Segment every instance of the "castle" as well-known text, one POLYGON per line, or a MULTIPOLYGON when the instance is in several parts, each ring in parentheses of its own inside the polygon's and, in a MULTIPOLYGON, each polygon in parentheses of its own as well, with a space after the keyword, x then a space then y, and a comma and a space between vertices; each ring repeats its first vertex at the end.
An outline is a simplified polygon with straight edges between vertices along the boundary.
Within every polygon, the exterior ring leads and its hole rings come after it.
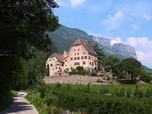
POLYGON ((78 38, 72 45, 69 50, 69 52, 64 51, 63 55, 57 53, 53 53, 50 57, 49 56, 46 62, 47 69, 48 67, 49 69, 49 76, 51 76, 55 75, 55 73, 61 72, 65 71, 63 72, 70 72, 71 70, 71 68, 76 68, 78 66, 83 66, 85 70, 96 70, 98 65, 97 60, 96 53, 90 44, 85 40, 78 38))

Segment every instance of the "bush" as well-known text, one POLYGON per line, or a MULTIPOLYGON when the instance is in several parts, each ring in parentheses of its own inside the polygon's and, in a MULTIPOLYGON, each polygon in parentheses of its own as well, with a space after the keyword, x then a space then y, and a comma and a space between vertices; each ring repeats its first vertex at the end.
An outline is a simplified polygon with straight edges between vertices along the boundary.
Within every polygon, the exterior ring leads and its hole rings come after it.
POLYGON ((92 71, 91 74, 91 76, 97 76, 97 72, 96 71, 92 71))
POLYGON ((140 77, 141 80, 145 82, 150 83, 152 80, 152 76, 150 75, 144 75, 140 77))
POLYGON ((76 75, 77 73, 77 71, 73 71, 69 72, 69 75, 76 75))
POLYGON ((78 71, 84 71, 84 67, 82 66, 77 66, 76 69, 78 71))

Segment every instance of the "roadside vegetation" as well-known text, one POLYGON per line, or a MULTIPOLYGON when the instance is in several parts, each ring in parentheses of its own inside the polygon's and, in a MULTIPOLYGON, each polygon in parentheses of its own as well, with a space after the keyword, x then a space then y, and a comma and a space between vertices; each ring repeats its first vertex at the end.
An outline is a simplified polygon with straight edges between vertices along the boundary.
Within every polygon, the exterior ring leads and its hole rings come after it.
POLYGON ((42 83, 38 85, 37 84, 35 93, 31 94, 29 94, 26 98, 32 103, 36 106, 40 113, 41 114, 49 114, 49 113, 53 114, 57 113, 58 114, 62 111, 64 110, 68 110, 79 113, 92 114, 104 114, 109 113, 116 114, 114 113, 124 114, 128 113, 133 114, 148 114, 152 113, 152 105, 151 107, 152 99, 152 85, 150 84, 138 85, 89 85, 91 84, 83 85, 59 84, 60 83, 54 84, 46 85, 42 83))

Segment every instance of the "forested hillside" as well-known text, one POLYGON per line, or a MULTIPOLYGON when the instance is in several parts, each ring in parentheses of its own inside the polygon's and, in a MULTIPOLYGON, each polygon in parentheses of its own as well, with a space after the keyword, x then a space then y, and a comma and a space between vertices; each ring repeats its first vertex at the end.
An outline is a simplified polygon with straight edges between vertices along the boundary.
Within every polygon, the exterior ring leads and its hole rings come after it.
POLYGON ((62 53, 63 53, 64 50, 69 51, 69 49, 72 44, 77 38, 81 38, 88 41, 91 45, 95 45, 95 44, 99 45, 99 47, 103 49, 103 52, 107 55, 114 55, 122 59, 130 57, 137 58, 136 55, 135 49, 131 46, 122 44, 117 44, 111 45, 111 43, 110 39, 104 38, 96 37, 92 35, 87 34, 85 31, 78 29, 74 28, 70 28, 63 25, 59 25, 61 26, 55 31, 50 33, 48 31, 48 34, 59 48, 59 52, 62 53))

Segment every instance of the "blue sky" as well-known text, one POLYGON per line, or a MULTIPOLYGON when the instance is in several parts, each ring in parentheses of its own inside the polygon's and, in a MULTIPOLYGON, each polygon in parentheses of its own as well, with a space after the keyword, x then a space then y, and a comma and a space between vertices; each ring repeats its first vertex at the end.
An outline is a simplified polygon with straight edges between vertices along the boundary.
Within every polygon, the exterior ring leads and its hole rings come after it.
POLYGON ((110 39, 112 43, 121 43, 133 46, 136 50, 136 52, 138 59, 142 64, 152 68, 152 14, 152 0, 55 0, 60 6, 60 7, 53 10, 55 14, 55 15, 59 17, 59 22, 64 25, 73 28, 77 28, 86 31, 88 34, 100 37, 104 37, 110 39))

